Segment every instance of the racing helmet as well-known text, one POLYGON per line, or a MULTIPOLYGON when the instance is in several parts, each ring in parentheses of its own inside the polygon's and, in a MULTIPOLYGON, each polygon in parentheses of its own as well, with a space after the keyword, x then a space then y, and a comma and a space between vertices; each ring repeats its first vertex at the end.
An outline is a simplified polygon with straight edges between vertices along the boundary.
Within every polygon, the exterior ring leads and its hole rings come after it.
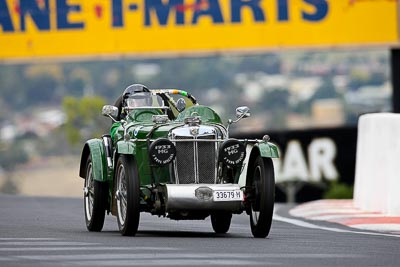
POLYGON ((152 104, 152 100, 151 96, 150 91, 147 87, 141 84, 132 84, 125 89, 123 93, 123 106, 128 109, 131 109, 136 107, 151 106, 152 104))

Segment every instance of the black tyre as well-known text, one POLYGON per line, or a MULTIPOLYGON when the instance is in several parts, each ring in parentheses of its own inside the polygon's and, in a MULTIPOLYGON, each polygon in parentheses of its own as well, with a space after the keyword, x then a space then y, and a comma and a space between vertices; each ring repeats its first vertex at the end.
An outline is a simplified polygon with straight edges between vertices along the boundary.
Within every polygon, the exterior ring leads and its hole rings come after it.
POLYGON ((215 232, 216 233, 220 234, 224 234, 227 233, 230 227, 231 222, 232 214, 231 212, 221 211, 220 212, 212 213, 211 216, 211 220, 212 226, 215 232))
POLYGON ((116 190, 115 194, 117 201, 117 219, 120 233, 125 236, 134 236, 137 232, 140 216, 140 185, 137 166, 135 159, 131 156, 121 155, 117 161, 116 178, 116 190))
POLYGON ((106 207, 108 195, 108 188, 107 183, 96 181, 94 178, 93 166, 91 156, 89 155, 86 165, 86 174, 84 188, 84 209, 86 225, 89 231, 101 231, 103 227, 104 223, 106 207))
POLYGON ((251 196, 250 201, 250 223, 253 236, 259 238, 264 238, 268 236, 271 226, 273 213, 275 194, 275 185, 274 170, 272 160, 269 158, 262 158, 261 156, 257 156, 251 168, 248 176, 251 196))

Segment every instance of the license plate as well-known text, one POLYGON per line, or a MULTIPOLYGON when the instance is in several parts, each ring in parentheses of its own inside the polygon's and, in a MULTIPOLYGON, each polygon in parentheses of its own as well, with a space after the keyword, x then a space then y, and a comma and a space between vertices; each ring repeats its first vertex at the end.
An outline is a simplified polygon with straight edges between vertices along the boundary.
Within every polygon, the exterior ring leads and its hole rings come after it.
POLYGON ((234 201, 243 200, 243 192, 240 190, 217 190, 213 191, 213 200, 216 201, 234 201))

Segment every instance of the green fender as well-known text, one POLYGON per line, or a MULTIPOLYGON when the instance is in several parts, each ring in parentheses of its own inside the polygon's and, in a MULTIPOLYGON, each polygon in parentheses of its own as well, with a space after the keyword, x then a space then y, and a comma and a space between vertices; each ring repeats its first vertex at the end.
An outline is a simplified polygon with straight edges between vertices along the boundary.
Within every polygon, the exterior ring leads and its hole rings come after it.
POLYGON ((136 155, 136 144, 131 142, 121 141, 117 143, 117 150, 119 154, 123 154, 136 155))
POLYGON ((107 181, 107 168, 105 148, 101 139, 91 139, 86 142, 83 149, 81 158, 80 169, 79 173, 80 177, 85 178, 86 174, 86 164, 88 156, 90 155, 92 159, 92 167, 94 176, 94 180, 98 181, 103 182, 107 181))
POLYGON ((247 144, 246 151, 247 155, 246 156, 246 160, 247 164, 244 164, 244 166, 239 178, 238 182, 241 187, 246 186, 247 182, 247 176, 248 168, 251 167, 257 156, 260 155, 265 158, 279 158, 279 155, 278 148, 275 144, 267 142, 261 141, 263 142, 253 143, 247 144))
POLYGON ((275 144, 267 142, 262 142, 255 145, 259 148, 260 155, 263 157, 270 158, 279 158, 279 155, 278 148, 275 144))

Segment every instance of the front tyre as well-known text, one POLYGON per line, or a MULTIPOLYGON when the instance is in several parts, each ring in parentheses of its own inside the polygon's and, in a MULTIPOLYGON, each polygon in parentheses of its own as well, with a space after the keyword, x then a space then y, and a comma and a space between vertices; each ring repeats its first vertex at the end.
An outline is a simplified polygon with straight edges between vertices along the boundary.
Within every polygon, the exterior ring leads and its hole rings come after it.
POLYGON ((227 233, 230 227, 231 222, 232 214, 231 212, 221 211, 214 213, 211 214, 211 220, 212 226, 216 234, 223 234, 227 233))
POLYGON ((140 186, 137 165, 135 159, 131 156, 121 155, 117 161, 116 182, 116 190, 115 194, 117 201, 117 219, 120 233, 125 236, 134 236, 137 232, 140 216, 140 186))
POLYGON ((94 176, 92 160, 90 154, 87 159, 86 168, 86 172, 84 188, 84 207, 86 226, 89 231, 101 231, 103 227, 104 223, 106 207, 108 195, 108 188, 106 183, 101 182, 94 180, 94 176))
POLYGON ((250 210, 250 223, 253 236, 257 238, 264 238, 268 236, 271 226, 273 213, 275 193, 275 185, 274 170, 272 160, 269 158, 264 158, 258 155, 250 171, 249 176, 251 197, 250 210))

